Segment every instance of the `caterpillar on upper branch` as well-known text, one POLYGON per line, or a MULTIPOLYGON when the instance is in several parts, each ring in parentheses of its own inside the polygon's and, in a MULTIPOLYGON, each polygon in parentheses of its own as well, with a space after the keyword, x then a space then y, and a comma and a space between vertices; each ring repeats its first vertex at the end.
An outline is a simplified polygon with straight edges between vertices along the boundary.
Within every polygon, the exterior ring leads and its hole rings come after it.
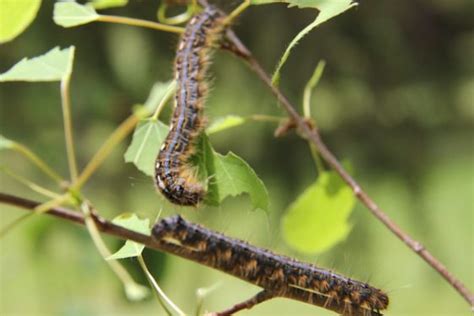
POLYGON ((200 183, 195 172, 189 163, 189 158, 194 154, 196 142, 205 125, 203 114, 204 102, 207 90, 206 75, 209 64, 210 55, 219 42, 225 29, 223 23, 226 16, 223 12, 212 6, 206 6, 204 10, 189 21, 178 45, 175 62, 175 78, 177 82, 177 89, 175 97, 175 105, 170 124, 170 129, 157 157, 155 164, 155 184, 164 196, 173 203, 186 206, 194 206, 204 199, 206 191, 204 185, 200 183))

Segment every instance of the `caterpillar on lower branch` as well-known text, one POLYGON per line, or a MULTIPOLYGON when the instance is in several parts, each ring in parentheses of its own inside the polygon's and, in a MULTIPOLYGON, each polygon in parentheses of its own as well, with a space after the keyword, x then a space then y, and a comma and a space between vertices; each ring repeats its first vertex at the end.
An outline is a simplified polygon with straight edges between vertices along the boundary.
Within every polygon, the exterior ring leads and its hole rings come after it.
POLYGON ((189 164, 189 159, 195 151, 196 140, 204 127, 203 108, 207 88, 205 80, 211 51, 218 43, 224 30, 223 22, 225 17, 224 13, 212 6, 207 6, 201 13, 193 17, 189 22, 179 43, 175 61, 175 78, 177 82, 177 89, 175 99, 175 106, 170 125, 170 129, 156 160, 155 167, 155 184, 167 199, 173 203, 186 206, 194 206, 204 199, 205 187, 199 181, 195 173, 189 164))
POLYGON ((343 315, 357 316, 382 315, 380 311, 388 308, 389 298, 383 291, 369 285, 317 267, 311 264, 305 263, 283 256, 275 254, 267 250, 253 246, 241 240, 233 239, 196 224, 191 223, 178 216, 163 219, 154 226, 152 232, 153 238, 160 243, 160 247, 174 254, 222 271, 261 287, 270 292, 275 297, 286 297, 322 307, 339 313, 343 315))

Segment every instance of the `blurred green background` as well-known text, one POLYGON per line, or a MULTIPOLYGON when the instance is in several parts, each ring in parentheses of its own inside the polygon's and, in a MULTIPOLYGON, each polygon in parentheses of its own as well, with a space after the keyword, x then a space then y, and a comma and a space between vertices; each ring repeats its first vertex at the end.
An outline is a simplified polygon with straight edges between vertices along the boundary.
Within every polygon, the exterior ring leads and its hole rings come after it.
MULTIPOLYGON (((474 111, 474 1, 468 0, 375 1, 362 1, 358 7, 322 26, 302 40, 283 69, 281 87, 294 104, 301 104, 303 88, 320 58, 327 61, 325 73, 312 98, 314 115, 326 142, 340 158, 352 162, 355 176, 367 191, 396 222, 416 239, 420 241, 472 290, 474 286, 474 196, 473 139, 474 111)), ((295 135, 273 139, 274 124, 253 123, 212 136, 211 141, 219 152, 233 151, 248 161, 269 188, 271 208, 268 216, 261 211, 253 212, 247 196, 226 200, 221 207, 196 211, 170 206, 156 193, 151 180, 122 159, 129 139, 118 148, 86 186, 85 192, 104 216, 111 218, 123 212, 134 212, 153 219, 161 207, 165 214, 180 212, 188 218, 260 246, 303 259, 371 283, 388 291, 392 303, 386 315, 471 315, 467 304, 441 277, 390 233, 358 203, 351 217, 352 230, 347 239, 326 253, 310 257, 292 252, 283 242, 280 233, 280 219, 285 209, 316 177, 307 144, 295 135)), ((131 27, 99 23, 68 29, 57 26, 52 21, 53 1, 43 1, 38 18, 19 38, 0 47, 0 73, 24 57, 40 55, 55 46, 77 46, 72 83, 73 116, 79 164, 83 166, 117 124, 129 115, 132 105, 145 101, 153 82, 171 79, 173 55, 177 40, 176 35, 131 27)), ((27 221, 0 241, 0 315, 164 315, 153 296, 144 302, 127 302, 119 282, 99 256, 85 230, 68 223, 42 216, 27 221)), ((60 106, 59 83, 1 83, 0 88, 0 133, 29 146, 63 174, 67 175, 60 106)), ((224 309, 256 292, 257 288, 213 270, 171 256, 145 251, 145 259, 165 291, 185 311, 192 313, 196 305, 196 289, 219 283, 219 288, 205 299, 205 308, 212 311, 224 309)), ((212 70, 212 91, 205 109, 210 119, 227 114, 247 115, 252 114, 284 115, 269 91, 241 61, 224 52, 217 52, 212 70)), ((287 9, 284 5, 267 5, 248 9, 235 26, 235 30, 270 72, 288 43, 315 16, 312 10, 287 9)), ((241 315, 333 315, 319 308, 276 298, 241 315)), ((15 153, 1 152, 0 163, 40 183, 50 184, 39 171, 15 153)), ((127 7, 104 12, 154 20, 157 1, 132 1, 127 7)), ((37 199, 41 198, 1 173, 0 191, 37 199)), ((1 205, 1 227, 22 215, 23 211, 1 205)), ((134 260, 123 260, 138 281, 146 282, 134 260)), ((219 1, 223 8, 235 6, 239 1, 219 1)), ((121 242, 107 237, 110 247, 119 247, 121 242)))

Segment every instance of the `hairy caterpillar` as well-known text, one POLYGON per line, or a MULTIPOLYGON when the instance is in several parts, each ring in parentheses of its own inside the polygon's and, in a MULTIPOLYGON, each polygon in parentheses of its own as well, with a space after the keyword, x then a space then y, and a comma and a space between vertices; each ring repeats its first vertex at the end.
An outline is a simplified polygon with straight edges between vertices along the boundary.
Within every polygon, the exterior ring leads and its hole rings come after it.
POLYGON ((211 51, 218 42, 224 30, 223 23, 225 16, 221 11, 212 6, 207 6, 202 12, 191 19, 187 25, 184 33, 179 43, 175 61, 175 78, 177 82, 177 89, 175 99, 175 108, 171 120, 169 132, 161 148, 155 163, 155 182, 158 188, 168 200, 176 204, 187 206, 197 205, 204 198, 205 189, 189 165, 189 159, 195 151, 195 143, 204 126, 203 109, 207 87, 205 81, 211 51))
POLYGON ((254 284, 272 292, 275 297, 287 297, 329 309, 344 315, 356 316, 381 315, 380 311, 387 308, 389 301, 388 296, 382 291, 369 285, 291 258, 275 254, 267 250, 250 245, 243 241, 237 239, 233 239, 196 224, 191 223, 178 216, 173 216, 162 220, 153 227, 152 234, 154 238, 165 249, 177 255, 225 272, 254 284))

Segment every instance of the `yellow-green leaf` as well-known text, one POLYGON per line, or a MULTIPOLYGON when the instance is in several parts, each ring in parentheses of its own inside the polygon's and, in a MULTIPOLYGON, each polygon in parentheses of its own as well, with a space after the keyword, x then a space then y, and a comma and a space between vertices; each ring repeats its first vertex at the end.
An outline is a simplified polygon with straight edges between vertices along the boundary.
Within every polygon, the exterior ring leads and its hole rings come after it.
POLYGON ((199 145, 200 149, 198 152, 197 163, 200 169, 200 174, 204 174, 208 179, 208 190, 205 203, 209 205, 219 205, 227 196, 235 196, 246 193, 250 196, 254 208, 268 211, 269 203, 268 192, 263 182, 249 165, 241 158, 231 152, 228 153, 224 156, 214 151, 208 139, 204 134, 199 145))
POLYGON ((245 193, 249 194, 255 209, 261 209, 265 211, 268 211, 269 204, 268 193, 262 181, 255 172, 244 160, 233 153, 230 152, 224 156, 215 152, 215 173, 211 176, 217 185, 219 202, 228 196, 236 196, 245 193))
POLYGON ((319 12, 315 20, 298 33, 288 46, 280 60, 273 74, 272 79, 273 84, 278 84, 280 76, 280 72, 282 67, 288 58, 294 46, 308 33, 313 29, 324 22, 340 14, 357 5, 358 4, 350 0, 274 0, 276 1, 268 0, 251 0, 251 4, 256 5, 275 3, 288 3, 288 7, 295 6, 302 8, 313 8, 318 10, 319 12))
POLYGON ((4 43, 12 40, 24 31, 32 22, 36 16, 41 4, 41 0, 0 0, 0 43, 4 43))
MULTIPOLYGON (((208 191, 204 202, 209 205, 219 205, 227 196, 236 196, 245 193, 249 194, 254 208, 267 211, 269 204, 268 193, 265 186, 260 178, 256 174, 254 170, 242 159, 236 155, 230 152, 225 156, 215 152, 208 141, 207 136, 203 135, 197 147, 199 148, 196 154, 193 158, 193 165, 197 165, 200 178, 207 182, 208 191)), ((144 120, 139 124, 134 133, 132 142, 125 154, 125 161, 134 163, 137 168, 144 173, 150 176, 154 175, 155 160, 162 143, 168 132, 168 127, 159 121, 153 120, 144 120)))
POLYGON ((154 172, 154 163, 162 143, 164 140, 168 132, 168 126, 157 120, 148 119, 140 122, 134 132, 131 143, 124 156, 126 162, 131 162, 141 171, 147 175, 153 176, 154 172))
POLYGON ((57 24, 66 28, 86 24, 97 20, 99 16, 92 6, 86 5, 82 5, 75 2, 56 2, 54 6, 53 20, 57 24))
POLYGON ((0 82, 13 81, 28 81, 32 82, 39 81, 59 81, 66 77, 71 75, 73 66, 75 47, 73 46, 61 50, 58 46, 44 54, 30 59, 26 58, 23 59, 6 72, 0 75, 0 82))
POLYGON ((245 118, 239 116, 233 115, 229 115, 227 116, 218 118, 211 123, 210 126, 206 129, 207 135, 211 134, 223 131, 223 130, 238 126, 244 123, 245 122, 245 118))
MULTIPOLYGON (((117 216, 112 222, 117 225, 146 235, 150 235, 149 219, 141 219, 135 214, 131 214, 127 213, 117 216)), ((127 240, 123 246, 115 253, 107 258, 107 260, 113 260, 126 258, 139 256, 142 252, 145 246, 141 244, 128 240, 127 240)))
POLYGON ((337 173, 331 171, 321 173, 317 181, 305 190, 289 208, 282 220, 282 227, 284 239, 293 248, 301 252, 308 253, 319 253, 329 249, 339 242, 345 239, 351 228, 348 218, 355 204, 355 198, 351 189, 342 181, 337 173))

